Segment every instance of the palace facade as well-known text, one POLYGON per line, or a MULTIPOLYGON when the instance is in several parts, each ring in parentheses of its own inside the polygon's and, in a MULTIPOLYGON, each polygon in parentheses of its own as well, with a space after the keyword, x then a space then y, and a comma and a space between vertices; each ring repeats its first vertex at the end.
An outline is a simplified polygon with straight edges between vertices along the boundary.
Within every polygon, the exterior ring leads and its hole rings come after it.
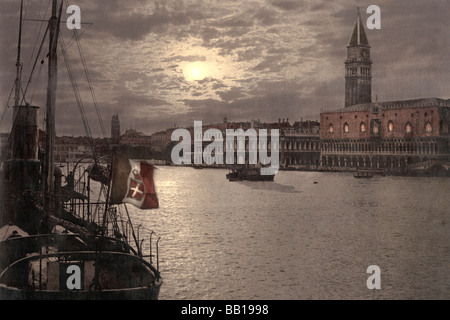
POLYGON ((320 136, 321 142, 320 169, 327 170, 381 169, 386 172, 397 173, 414 173, 436 171, 443 171, 448 172, 450 156, 449 140, 450 106, 450 100, 431 98, 399 101, 381 102, 372 102, 371 96, 372 64, 370 57, 370 48, 359 13, 347 50, 345 85, 345 107, 337 110, 322 112, 320 116, 320 136))

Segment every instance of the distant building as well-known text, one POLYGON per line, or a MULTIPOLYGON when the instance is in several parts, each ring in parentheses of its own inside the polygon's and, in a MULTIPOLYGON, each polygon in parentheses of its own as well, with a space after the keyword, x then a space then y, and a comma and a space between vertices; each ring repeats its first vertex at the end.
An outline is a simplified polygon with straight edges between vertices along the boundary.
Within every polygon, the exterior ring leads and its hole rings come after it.
POLYGON ((172 132, 176 129, 173 128, 169 129, 152 134, 151 139, 151 146, 153 151, 158 152, 162 152, 167 151, 167 150, 170 146, 172 142, 171 140, 171 136, 172 132))
MULTIPOLYGON (((111 150, 110 139, 108 138, 95 138, 91 139, 85 136, 80 136, 76 137, 72 136, 57 136, 55 140, 55 147, 54 160, 58 163, 74 163, 84 158, 93 158, 94 152, 97 157, 109 154, 111 150)), ((40 153, 45 152, 46 139, 46 135, 43 130, 39 130, 39 143, 40 153)))
POLYGON ((54 161, 63 163, 68 162, 72 163, 77 161, 88 155, 92 155, 91 148, 90 150, 89 143, 82 138, 77 138, 65 136, 61 137, 56 137, 55 146, 54 161))
POLYGON ((320 124, 316 121, 303 121, 299 122, 296 122, 291 126, 282 129, 280 150, 281 154, 280 162, 282 167, 312 170, 317 169, 320 163, 320 124))
MULTIPOLYGON (((224 164, 220 164, 214 163, 207 166, 218 167, 227 167, 226 158, 227 150, 234 149, 234 164, 238 164, 238 150, 245 150, 245 159, 240 159, 248 163, 250 152, 258 152, 259 145, 251 145, 250 141, 247 137, 241 145, 236 138, 231 142, 227 141, 227 130, 231 130, 235 131, 241 128, 245 133, 250 129, 254 129, 260 142, 259 133, 261 129, 267 129, 267 141, 266 150, 271 150, 271 129, 279 129, 279 160, 281 169, 286 168, 309 170, 317 169, 320 161, 320 148, 319 123, 316 121, 305 121, 295 122, 292 126, 287 118, 277 122, 271 123, 264 123, 258 120, 253 120, 250 122, 227 122, 204 125, 203 123, 201 135, 195 132, 194 127, 185 128, 189 131, 191 138, 191 164, 206 164, 203 155, 205 148, 211 144, 213 140, 212 135, 206 131, 209 129, 216 129, 221 132, 224 146, 216 148, 215 152, 223 153, 224 164), (194 139, 202 140, 202 145, 196 145, 194 139)), ((153 144, 154 150, 158 150, 162 148, 158 146, 165 140, 164 146, 169 146, 171 134, 174 129, 169 129, 171 130, 159 132, 153 135, 153 144)))
POLYGON ((371 99, 371 72, 370 49, 359 12, 347 52, 346 77, 345 107, 337 110, 321 112, 320 119, 321 156, 320 160, 321 170, 332 170, 382 169, 387 172, 412 173, 432 170, 445 171, 449 168, 450 152, 449 144, 450 138, 449 132, 450 118, 450 100, 445 100, 434 98, 373 103, 371 99))
POLYGON ((151 146, 151 136, 146 135, 141 132, 139 132, 134 129, 131 128, 126 130, 124 134, 120 136, 120 144, 122 145, 139 146, 145 146, 150 148, 151 146))

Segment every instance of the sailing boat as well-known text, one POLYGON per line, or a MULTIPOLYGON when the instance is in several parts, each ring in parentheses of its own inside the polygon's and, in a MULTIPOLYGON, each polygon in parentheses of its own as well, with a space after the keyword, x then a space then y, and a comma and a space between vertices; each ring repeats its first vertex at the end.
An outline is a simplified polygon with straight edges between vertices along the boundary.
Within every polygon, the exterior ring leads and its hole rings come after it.
POLYGON ((162 279, 159 272, 158 239, 156 243, 156 255, 152 254, 152 232, 149 239, 149 255, 143 255, 144 240, 136 236, 126 205, 127 221, 120 220, 120 206, 112 205, 109 200, 112 173, 115 169, 112 160, 102 162, 94 156, 92 163, 80 162, 68 169, 66 185, 62 188, 62 171, 54 162, 55 138, 55 126, 57 51, 62 4, 58 7, 58 0, 52 0, 52 16, 49 21, 48 83, 46 119, 46 148, 42 158, 38 143, 38 107, 21 103, 20 77, 21 73, 20 49, 23 0, 21 4, 15 99, 11 140, 11 158, 2 163, 0 181, 3 185, 3 191, 0 197, 0 299, 158 299, 162 279), (99 201, 92 200, 93 189, 98 189, 99 201), (99 179, 100 173, 106 173, 106 177, 99 179), (155 255, 157 262, 155 267, 153 261, 155 255), (104 194, 104 201, 99 200, 104 194), (87 168, 81 169, 84 164, 87 168))

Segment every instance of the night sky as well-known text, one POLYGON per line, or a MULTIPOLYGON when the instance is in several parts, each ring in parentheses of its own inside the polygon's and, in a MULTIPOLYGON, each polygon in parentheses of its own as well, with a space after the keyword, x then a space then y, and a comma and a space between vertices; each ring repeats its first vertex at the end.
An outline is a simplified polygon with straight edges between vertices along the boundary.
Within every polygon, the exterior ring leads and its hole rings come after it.
MULTIPOLYGON (((346 47, 350 39, 359 5, 363 22, 371 15, 366 13, 368 5, 378 5, 381 10, 381 30, 370 30, 365 26, 373 62, 372 99, 385 101, 435 97, 446 99, 450 98, 450 29, 449 22, 450 2, 445 0, 373 0, 369 1, 341 0, 335 1, 313 0, 218 0, 121 1, 117 0, 71 0, 64 3, 80 6, 82 27, 78 32, 98 105, 108 137, 112 113, 119 113, 122 131, 131 127, 148 135, 173 126, 192 126, 195 119, 208 123, 222 122, 225 116, 229 121, 247 121, 259 119, 265 122, 277 122, 279 118, 288 118, 291 123, 302 119, 318 120, 321 110, 338 109, 344 107, 344 62, 346 58, 346 47)), ((15 78, 20 0, 2 0, 0 4, 0 32, 1 54, 0 64, 1 132, 9 132, 12 115, 13 96, 8 100, 15 78)), ((59 53, 57 135, 86 135, 63 58, 59 53)), ((102 136, 76 43, 72 38, 72 32, 62 23, 62 33, 90 123, 93 136, 102 136)), ((23 28, 23 88, 27 83, 34 60, 30 54, 37 54, 46 23, 25 20, 23 28)), ((41 107, 39 127, 43 128, 45 105, 48 44, 38 57, 45 64, 38 64, 26 97, 27 102, 41 107)), ((24 0, 25 19, 48 19, 51 0, 24 0)), ((69 16, 64 9, 62 19, 66 21, 69 16)))

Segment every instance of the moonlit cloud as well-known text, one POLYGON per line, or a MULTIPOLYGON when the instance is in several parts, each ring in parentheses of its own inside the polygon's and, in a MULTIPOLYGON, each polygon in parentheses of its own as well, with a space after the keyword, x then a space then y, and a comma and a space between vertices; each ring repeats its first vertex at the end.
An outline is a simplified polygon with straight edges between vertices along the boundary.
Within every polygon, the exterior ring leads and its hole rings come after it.
MULTIPOLYGON (((317 120, 322 109, 342 108, 344 100, 344 61, 358 6, 364 19, 367 6, 375 4, 381 7, 381 30, 366 30, 373 62, 373 100, 385 101, 432 97, 449 98, 450 68, 450 30, 447 25, 450 2, 443 0, 418 1, 378 0, 340 0, 336 1, 314 0, 180 0, 168 1, 146 0, 127 1, 111 0, 78 0, 84 23, 80 32, 82 48, 102 117, 108 132, 112 113, 119 113, 123 129, 131 127, 148 134, 175 126, 189 126, 197 119, 208 123, 221 122, 225 116, 231 121, 249 121, 253 119, 275 123, 280 118, 289 118, 291 122, 303 119, 317 120)), ((0 40, 2 51, 0 62, 0 92, 5 106, 14 81, 18 25, 19 1, 3 0, 0 4, 0 40)), ((57 135, 84 135, 79 113, 63 59, 60 53, 58 89, 57 135)), ((62 32, 65 44, 70 44, 68 52, 95 136, 100 134, 95 123, 96 117, 76 43, 72 39, 72 34, 63 25, 62 32)), ((25 21, 23 43, 23 83, 27 82, 32 65, 31 52, 37 52, 40 41, 35 38, 46 30, 37 22, 25 21)), ((41 125, 45 108, 46 67, 46 63, 37 66, 26 101, 41 106, 41 125)), ((43 19, 50 0, 25 1, 25 19, 43 19)), ((12 114, 8 108, 0 132, 7 132, 12 114)), ((44 49, 39 58, 47 61, 44 49)))

